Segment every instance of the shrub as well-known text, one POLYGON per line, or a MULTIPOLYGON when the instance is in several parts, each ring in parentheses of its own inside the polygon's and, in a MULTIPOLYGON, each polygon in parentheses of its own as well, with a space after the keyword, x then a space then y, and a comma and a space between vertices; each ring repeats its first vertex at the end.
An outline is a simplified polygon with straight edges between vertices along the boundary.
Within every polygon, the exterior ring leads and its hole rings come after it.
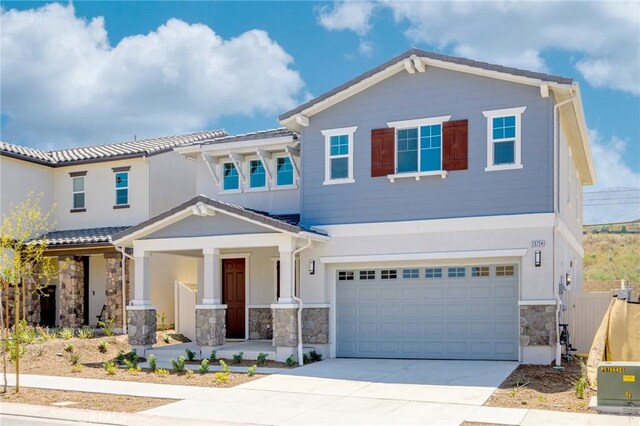
POLYGON ((229 374, 228 372, 216 372, 215 375, 215 380, 216 384, 228 383, 229 374))
POLYGON ((90 339, 94 337, 95 335, 94 331, 91 327, 85 326, 78 330, 78 337, 81 339, 90 339))
POLYGON ((125 359, 126 355, 122 350, 120 350, 117 355, 115 359, 115 361, 119 364, 123 364, 125 359))
POLYGON ((157 370, 156 357, 154 354, 150 354, 148 358, 149 368, 150 368, 152 372, 155 372, 157 370))
POLYGON ((82 371, 82 366, 81 364, 71 365, 71 372, 74 373, 78 373, 82 371))
POLYGON ((172 357, 170 361, 174 370, 177 372, 182 372, 184 371, 185 363, 185 358, 184 356, 180 356, 176 362, 172 357))
POLYGON ((292 367, 293 367, 297 364, 293 356, 294 355, 290 355, 286 360, 285 362, 287 366, 292 367))
POLYGON ((314 350, 313 350, 311 351, 310 351, 309 355, 311 362, 316 362, 321 361, 323 356, 319 353, 314 350))
POLYGON ((251 366, 250 366, 247 371, 248 376, 250 376, 250 377, 254 375, 257 368, 257 365, 255 364, 251 366))
POLYGON ((242 361, 244 353, 243 352, 239 352, 239 353, 232 356, 234 364, 240 364, 242 361))
POLYGON ((114 335, 113 331, 114 319, 110 319, 106 321, 100 321, 99 320, 98 325, 102 330, 105 335, 105 336, 110 337, 114 335))
POLYGON ((163 342, 167 344, 170 343, 170 338, 169 334, 165 333, 163 333, 162 338, 163 342))
POLYGON ((41 357, 44 353, 44 346, 42 344, 38 344, 37 347, 36 351, 36 355, 37 357, 41 357))
POLYGON ((228 373, 230 372, 230 368, 229 367, 224 360, 220 360, 219 363, 223 370, 223 372, 228 373))
POLYGON ((190 349, 188 347, 186 350, 187 358, 189 361, 193 361, 195 358, 196 353, 190 349))
POLYGON ((66 344, 64 348, 64 351, 68 353, 72 353, 74 351, 75 347, 73 344, 69 343, 70 344, 66 344))
POLYGON ((105 341, 103 340, 99 342, 98 347, 100 353, 106 353, 108 348, 108 343, 105 341))
POLYGON ((115 375, 117 371, 117 365, 115 361, 111 360, 104 362, 103 366, 105 370, 108 375, 115 375))
POLYGON ((141 367, 136 365, 135 367, 133 366, 127 367, 127 370, 131 373, 136 374, 141 371, 141 367))
POLYGON ((38 326, 37 328, 36 326, 36 332, 38 336, 38 338, 42 341, 48 341, 56 338, 55 332, 51 332, 48 328, 46 328, 38 326))
POLYGON ((36 333, 36 329, 27 325, 26 321, 22 320, 19 329, 19 338, 22 343, 28 345, 33 343, 37 339, 36 333))
POLYGON ((216 361, 217 359, 217 354, 216 350, 212 350, 210 355, 209 357, 209 361, 212 362, 216 361))
POLYGON ((585 364, 580 359, 581 374, 580 378, 576 381, 575 386, 575 394, 579 399, 583 399, 587 388, 587 379, 586 381, 587 373, 587 369, 585 364))
POLYGON ((137 369, 138 367, 139 358, 135 349, 125 355, 124 362, 128 369, 137 369))
POLYGON ((165 369, 159 368, 155 370, 155 373, 160 376, 167 376, 170 374, 169 370, 165 369))
POLYGON ((70 353, 69 359, 72 366, 78 365, 80 361, 81 356, 80 353, 76 352, 71 352, 73 353, 70 353))
POLYGON ((207 359, 203 359, 201 362, 199 369, 200 374, 204 374, 208 372, 209 370, 209 360, 207 359))
POLYGON ((303 364, 309 364, 311 362, 310 359, 309 355, 307 353, 303 353, 303 364))
POLYGON ((191 369, 186 369, 186 373, 187 377, 192 377, 194 373, 195 372, 191 369))
MULTIPOLYGON (((15 341, 12 339, 7 342, 7 350, 9 351, 10 355, 10 361, 14 364, 16 360, 15 341)), ((18 358, 23 358, 26 352, 26 348, 22 345, 17 345, 19 346, 18 353, 18 358)))
POLYGON ((266 364, 266 360, 268 356, 269 355, 261 352, 260 352, 257 357, 257 365, 262 365, 266 364))
POLYGON ((69 340, 74 337, 75 334, 73 329, 68 327, 64 327, 58 331, 58 335, 63 339, 65 340, 69 340))
POLYGON ((166 323, 167 316, 165 312, 163 312, 159 314, 156 314, 159 321, 158 330, 163 331, 168 329, 169 328, 167 322, 166 323))

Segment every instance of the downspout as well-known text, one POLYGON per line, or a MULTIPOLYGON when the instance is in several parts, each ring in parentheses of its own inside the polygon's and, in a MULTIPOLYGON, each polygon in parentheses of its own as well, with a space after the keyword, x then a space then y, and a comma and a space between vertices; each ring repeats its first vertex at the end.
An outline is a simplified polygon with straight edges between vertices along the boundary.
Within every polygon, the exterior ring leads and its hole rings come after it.
POLYGON ((297 320, 297 331, 298 341, 297 350, 298 362, 300 366, 304 365, 303 354, 302 331, 302 316, 303 302, 300 298, 296 296, 295 291, 295 282, 296 284, 295 276, 295 258, 297 254, 310 247, 312 243, 311 238, 307 236, 307 244, 302 247, 297 249, 292 252, 292 292, 291 290, 292 298, 298 303, 297 320))
POLYGON ((133 261, 134 261, 134 257, 126 253, 126 250, 124 246, 119 247, 115 246, 116 251, 118 251, 121 255, 121 271, 122 277, 121 281, 122 289, 122 313, 123 323, 122 327, 123 331, 123 334, 127 334, 127 329, 126 306, 126 263, 125 256, 133 261))
MULTIPOLYGON (((560 212, 559 180, 560 160, 560 151, 558 146, 559 142, 559 108, 568 103, 574 101, 575 97, 573 88, 571 88, 571 97, 554 105, 553 114, 554 133, 553 137, 554 159, 554 211, 558 216, 560 212)), ((556 366, 561 366, 561 360, 560 327, 559 325, 560 312, 562 305, 562 301, 559 294, 560 291, 559 286, 563 283, 558 283, 558 287, 556 290, 556 264, 555 253, 556 249, 555 240, 555 236, 558 226, 557 216, 554 220, 554 225, 552 246, 554 251, 554 257, 552 269, 552 280, 553 292, 556 303, 556 310, 555 314, 556 324, 556 339, 555 362, 556 366)))

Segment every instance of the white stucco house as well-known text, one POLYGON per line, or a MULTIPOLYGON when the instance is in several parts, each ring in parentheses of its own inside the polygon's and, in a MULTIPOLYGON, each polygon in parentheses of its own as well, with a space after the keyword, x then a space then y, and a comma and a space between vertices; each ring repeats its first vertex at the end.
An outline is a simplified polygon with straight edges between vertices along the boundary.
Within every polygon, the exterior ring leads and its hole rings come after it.
POLYGON ((155 342, 156 314, 169 304, 178 330, 192 339, 204 351, 223 347, 230 341, 265 341, 279 361, 312 349, 331 357, 469 359, 516 360, 525 363, 549 363, 559 355, 558 324, 562 323, 566 293, 580 289, 582 280, 582 187, 596 182, 579 87, 572 79, 499 66, 412 49, 279 117, 282 128, 241 135, 209 137, 175 147, 173 153, 194 175, 193 193, 163 209, 147 210, 146 216, 110 236, 114 250, 132 253, 132 289, 127 310, 130 344, 148 352, 155 342), (164 286, 157 275, 158 257, 176 282, 174 291, 157 291, 164 286))

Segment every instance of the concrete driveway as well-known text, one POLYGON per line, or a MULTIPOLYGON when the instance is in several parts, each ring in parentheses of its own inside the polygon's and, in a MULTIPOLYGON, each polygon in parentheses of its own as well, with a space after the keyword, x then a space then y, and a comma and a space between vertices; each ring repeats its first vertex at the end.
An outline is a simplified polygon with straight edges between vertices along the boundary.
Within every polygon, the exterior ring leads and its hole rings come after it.
MULTIPOLYGON (((422 424, 426 423, 458 425, 470 416, 481 420, 483 412, 492 408, 480 407, 499 385, 517 366, 517 362, 483 361, 380 360, 354 359, 331 359, 282 373, 269 376, 229 389, 220 389, 212 399, 211 394, 205 399, 188 399, 144 412, 155 415, 258 424, 298 425, 303 424, 422 424)), ((518 424, 524 415, 519 418, 509 418, 505 423, 518 424)), ((517 410, 508 412, 511 417, 520 415, 517 410)), ((500 413, 491 413, 493 418, 500 413)))

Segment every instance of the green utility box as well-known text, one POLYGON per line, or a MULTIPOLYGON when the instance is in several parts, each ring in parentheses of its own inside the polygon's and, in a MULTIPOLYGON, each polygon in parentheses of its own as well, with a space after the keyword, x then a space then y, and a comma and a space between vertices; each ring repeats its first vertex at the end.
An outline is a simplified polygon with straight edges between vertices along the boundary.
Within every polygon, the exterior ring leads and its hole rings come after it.
POLYGON ((597 395, 597 402, 598 406, 639 407, 640 407, 640 362, 602 362, 598 364, 597 381, 598 390, 597 395))

